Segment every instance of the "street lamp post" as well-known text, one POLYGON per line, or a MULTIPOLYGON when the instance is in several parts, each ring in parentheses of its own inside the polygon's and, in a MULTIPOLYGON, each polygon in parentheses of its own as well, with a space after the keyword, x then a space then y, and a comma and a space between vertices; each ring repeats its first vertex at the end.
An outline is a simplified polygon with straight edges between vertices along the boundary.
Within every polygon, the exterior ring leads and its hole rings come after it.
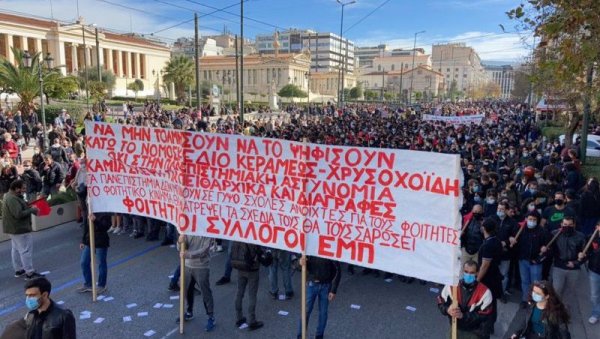
POLYGON ((310 107, 310 75, 307 71, 305 74, 305 77, 307 85, 307 102, 310 107))
MULTIPOLYGON (((344 88, 343 80, 344 64, 346 61, 342 55, 343 34, 344 12, 345 7, 352 4, 356 3, 356 0, 354 0, 347 2, 343 2, 340 0, 336 0, 341 6, 341 13, 340 36, 340 49, 339 58, 340 58, 338 74, 338 102, 341 108, 343 101, 343 86, 344 88)), ((346 47, 347 49, 347 44, 346 47)))
MULTIPOLYGON (((48 149, 48 140, 46 130, 45 105, 44 107, 44 95, 43 76, 42 71, 43 63, 38 60, 38 78, 40 86, 40 106, 42 117, 43 146, 43 153, 48 149)), ((23 62, 26 67, 32 67, 31 61, 32 57, 28 51, 24 51, 23 58, 23 62)), ((50 53, 47 53, 43 60, 45 61, 48 69, 51 70, 52 66, 53 59, 50 53)), ((41 52, 40 55, 41 58, 41 52)))
POLYGON ((410 84, 409 103, 413 104, 412 103, 413 83, 414 75, 415 60, 416 50, 416 43, 417 35, 420 34, 425 33, 425 31, 420 31, 415 33, 414 34, 413 56, 412 61, 411 77, 410 84))

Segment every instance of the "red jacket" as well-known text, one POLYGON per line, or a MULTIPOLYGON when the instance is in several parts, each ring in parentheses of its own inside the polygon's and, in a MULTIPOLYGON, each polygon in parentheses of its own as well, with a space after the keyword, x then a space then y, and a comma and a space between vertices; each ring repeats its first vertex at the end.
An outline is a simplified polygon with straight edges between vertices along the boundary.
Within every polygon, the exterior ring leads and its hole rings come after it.
POLYGON ((4 150, 8 151, 9 155, 11 158, 15 158, 18 156, 19 152, 19 148, 17 144, 12 140, 7 141, 9 142, 4 143, 3 148, 4 150))

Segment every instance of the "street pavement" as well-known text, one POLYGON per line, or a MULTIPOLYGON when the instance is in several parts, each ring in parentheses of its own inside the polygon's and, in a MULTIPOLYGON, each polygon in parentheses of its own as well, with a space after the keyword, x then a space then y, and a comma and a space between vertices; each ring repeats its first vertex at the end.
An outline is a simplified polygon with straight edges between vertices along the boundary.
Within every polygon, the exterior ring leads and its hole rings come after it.
MULTIPOLYGON (((158 242, 148 242, 143 239, 134 240, 126 236, 111 235, 109 254, 108 292, 104 293, 104 298, 95 303, 91 302, 91 293, 79 294, 74 290, 82 284, 79 262, 80 251, 78 247, 83 232, 77 223, 72 222, 34 234, 34 265, 38 272, 45 272, 53 284, 52 300, 64 302, 63 306, 72 310, 76 318, 78 338, 144 338, 151 333, 151 338, 181 337, 198 338, 295 338, 300 316, 300 273, 293 275, 295 297, 288 301, 272 300, 268 292, 267 270, 262 267, 257 306, 257 318, 265 323, 264 327, 253 332, 235 327, 234 301, 236 292, 235 270, 232 283, 222 286, 214 285, 223 272, 225 252, 215 254, 211 261, 210 279, 214 297, 217 328, 211 333, 203 332, 206 321, 200 295, 196 295, 195 318, 185 324, 185 334, 180 336, 175 319, 178 315, 179 300, 173 298, 180 294, 167 290, 169 277, 179 261, 175 248, 160 246, 158 242), (90 311, 90 319, 79 319, 83 311, 90 311), (124 322, 123 317, 131 316, 131 321, 124 322), (155 304, 164 304, 156 309, 155 304)), ((362 276, 360 267, 355 275, 348 275, 344 264, 342 279, 336 300, 330 304, 326 338, 448 338, 449 321, 437 311, 435 299, 439 286, 429 283, 422 285, 416 282, 409 284, 401 283, 396 277, 389 283, 372 275, 362 276)), ((0 243, 0 316, 0 330, 12 321, 24 315, 23 278, 12 278, 13 272, 10 262, 10 241, 0 243)), ((574 338, 600 338, 596 328, 585 325, 589 311, 587 278, 582 277, 579 312, 573 316, 572 332, 574 338)), ((494 338, 504 338, 517 310, 518 295, 507 304, 499 304, 499 317, 494 338)), ((309 339, 314 337, 318 311, 315 306, 309 325, 309 339)))

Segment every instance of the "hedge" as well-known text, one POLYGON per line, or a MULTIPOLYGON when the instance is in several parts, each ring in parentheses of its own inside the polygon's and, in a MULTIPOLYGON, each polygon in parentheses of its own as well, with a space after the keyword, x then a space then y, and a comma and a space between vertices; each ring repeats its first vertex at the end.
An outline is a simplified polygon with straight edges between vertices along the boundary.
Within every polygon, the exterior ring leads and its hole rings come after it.
MULTIPOLYGON (((61 103, 57 104, 44 105, 45 111, 46 123, 52 124, 57 116, 61 115, 62 109, 66 109, 76 124, 82 123, 85 114, 85 110, 83 106, 77 104, 69 103, 61 103)), ((41 120, 41 107, 37 107, 37 112, 41 120)))

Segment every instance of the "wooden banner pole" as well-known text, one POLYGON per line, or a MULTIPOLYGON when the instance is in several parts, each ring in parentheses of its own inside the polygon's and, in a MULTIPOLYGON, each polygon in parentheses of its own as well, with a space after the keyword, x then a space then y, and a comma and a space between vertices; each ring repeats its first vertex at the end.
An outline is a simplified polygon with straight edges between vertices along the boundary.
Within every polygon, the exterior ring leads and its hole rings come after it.
MULTIPOLYGON (((453 286, 451 287, 452 295, 452 303, 451 307, 455 308, 458 307, 458 302, 457 297, 458 299, 457 292, 457 286, 453 286)), ((451 324, 452 339, 456 339, 458 338, 457 325, 457 318, 453 317, 452 318, 452 326, 451 324)))
POLYGON ((179 328, 179 333, 182 334, 184 333, 184 329, 185 313, 184 309, 185 301, 186 290, 187 290, 185 282, 185 259, 183 255, 185 252, 185 242, 180 243, 180 280, 179 278, 180 286, 180 290, 179 288, 180 296, 179 311, 180 315, 179 328))
POLYGON ((89 201, 89 196, 86 202, 88 209, 88 222, 89 230, 88 228, 89 236, 90 264, 91 268, 92 290, 92 297, 93 303, 97 301, 96 271, 95 244, 95 233, 94 218, 89 201))
POLYGON ((597 227, 594 232, 590 238, 582 251, 582 253, 586 254, 588 252, 589 248, 591 245, 593 241, 598 234, 599 233, 599 229, 597 227))

